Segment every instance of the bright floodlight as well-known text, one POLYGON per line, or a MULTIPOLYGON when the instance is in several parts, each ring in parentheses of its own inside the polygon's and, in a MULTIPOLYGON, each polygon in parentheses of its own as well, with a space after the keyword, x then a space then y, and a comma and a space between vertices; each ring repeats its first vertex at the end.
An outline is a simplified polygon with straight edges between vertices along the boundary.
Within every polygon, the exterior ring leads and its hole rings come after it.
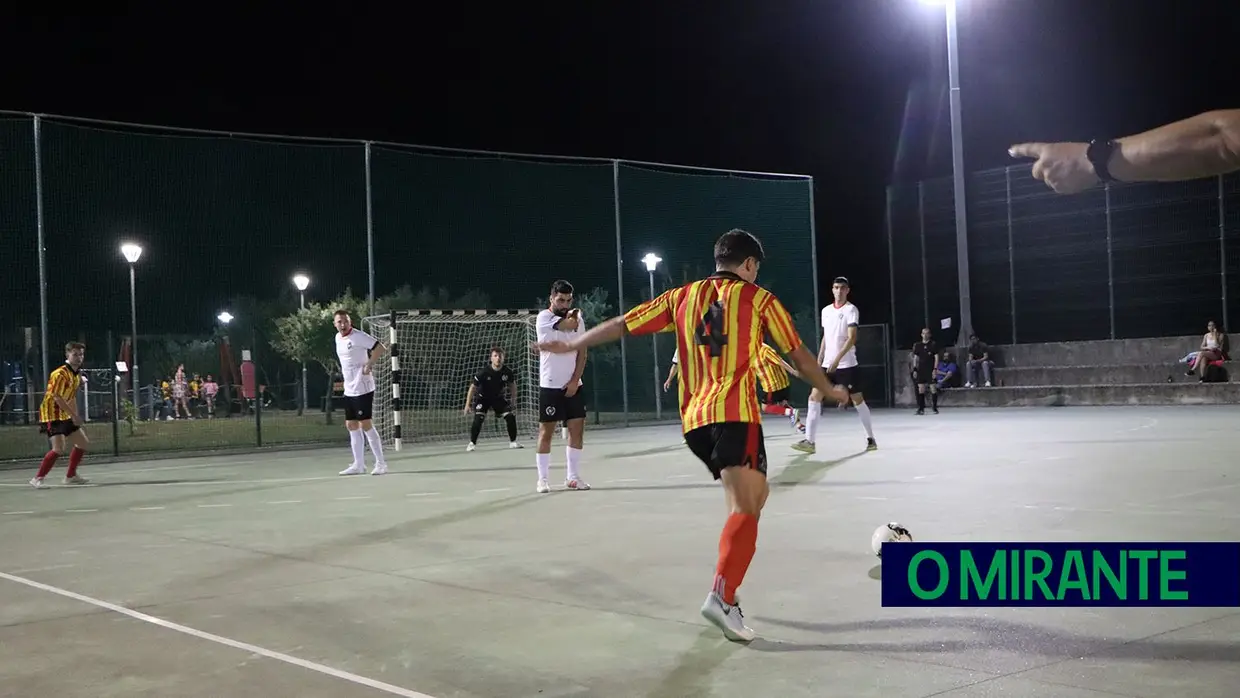
POLYGON ((954 2, 954 0, 920 0, 923 4, 937 6, 943 6, 948 4, 954 2))
POLYGON ((645 265, 647 270, 651 272, 655 271, 662 258, 653 253, 647 253, 641 260, 645 265))
POLYGON ((140 258, 143 252, 143 249, 140 245, 132 243, 126 243, 121 245, 121 253, 129 264, 135 264, 140 258))
POLYGON ((221 323, 226 325, 231 322, 234 317, 227 311, 223 311, 216 317, 221 323))
POLYGON ((308 287, 310 283, 309 277, 303 274, 298 274, 293 276, 292 280, 296 288, 300 291, 304 292, 308 287))

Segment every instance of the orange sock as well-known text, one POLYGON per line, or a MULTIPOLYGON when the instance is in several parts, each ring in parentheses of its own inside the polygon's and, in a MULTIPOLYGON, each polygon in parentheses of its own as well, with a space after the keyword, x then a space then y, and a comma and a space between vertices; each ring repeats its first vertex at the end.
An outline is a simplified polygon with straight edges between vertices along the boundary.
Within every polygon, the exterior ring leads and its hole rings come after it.
POLYGON ((715 590, 726 604, 735 604, 735 591, 741 584, 756 550, 757 526, 758 522, 757 518, 748 514, 733 513, 728 518, 720 538, 720 546, 715 579, 715 590))

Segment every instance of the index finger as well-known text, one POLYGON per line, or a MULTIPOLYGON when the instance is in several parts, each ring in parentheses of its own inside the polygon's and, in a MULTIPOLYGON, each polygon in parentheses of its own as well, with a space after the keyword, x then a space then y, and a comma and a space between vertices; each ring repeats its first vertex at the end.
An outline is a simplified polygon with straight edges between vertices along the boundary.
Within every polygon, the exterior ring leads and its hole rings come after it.
POLYGON ((1022 157, 1035 159, 1040 158, 1047 145, 1044 143, 1031 142, 1027 143, 1016 144, 1009 147, 1008 152, 1011 157, 1016 158, 1022 157))

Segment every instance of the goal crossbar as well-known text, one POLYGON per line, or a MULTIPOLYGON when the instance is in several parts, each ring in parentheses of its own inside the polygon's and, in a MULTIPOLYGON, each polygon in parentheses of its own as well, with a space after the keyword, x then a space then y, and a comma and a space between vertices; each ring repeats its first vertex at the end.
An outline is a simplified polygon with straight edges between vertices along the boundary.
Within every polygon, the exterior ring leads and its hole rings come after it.
MULTIPOLYGON (((465 398, 474 374, 488 364, 492 346, 504 349, 507 364, 516 377, 518 437, 532 438, 537 429, 537 385, 538 355, 534 345, 536 337, 535 323, 538 309, 409 309, 363 318, 368 332, 387 343, 390 359, 383 368, 375 367, 376 393, 373 420, 383 439, 399 451, 407 437, 426 442, 466 440, 470 425, 464 416, 465 398)), ((507 437, 501 421, 490 417, 491 427, 479 438, 507 437)))

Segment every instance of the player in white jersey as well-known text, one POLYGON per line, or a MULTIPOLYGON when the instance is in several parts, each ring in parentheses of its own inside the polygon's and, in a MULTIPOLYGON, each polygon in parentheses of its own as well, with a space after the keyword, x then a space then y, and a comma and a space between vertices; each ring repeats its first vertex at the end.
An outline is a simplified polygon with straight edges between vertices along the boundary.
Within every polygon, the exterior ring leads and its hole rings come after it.
POLYGON ((372 424, 375 383, 371 367, 386 353, 386 347, 375 338, 363 331, 353 327, 348 311, 341 309, 334 313, 333 323, 338 332, 335 337, 335 346, 343 378, 346 426, 349 433, 353 461, 340 475, 365 474, 364 450, 367 440, 376 459, 371 475, 386 474, 388 468, 384 455, 380 435, 372 424))
MULTIPOLYGON (((586 360, 586 350, 581 350, 575 353, 555 354, 540 351, 539 368, 539 426, 536 462, 538 472, 537 493, 550 493, 549 474, 551 441, 557 424, 566 421, 568 430, 567 461, 565 487, 571 490, 589 490, 590 486, 580 478, 579 465, 582 452, 584 423, 586 415, 584 397, 580 391, 586 360)), ((541 311, 537 317, 536 328, 538 342, 564 340, 585 331, 585 324, 578 309, 572 309, 574 289, 568 281, 558 280, 552 284, 548 308, 541 311)))
MULTIPOLYGON (((832 288, 834 303, 821 310, 821 323, 824 333, 818 357, 826 375, 834 384, 846 387, 867 435, 867 450, 877 450, 877 445, 873 433, 870 409, 864 400, 856 351, 857 329, 859 325, 859 311, 848 299, 850 284, 848 278, 840 276, 834 279, 832 288)), ((806 418, 806 438, 794 444, 792 448, 807 453, 814 453, 816 449, 816 430, 821 414, 823 396, 816 389, 811 391, 806 418)))

